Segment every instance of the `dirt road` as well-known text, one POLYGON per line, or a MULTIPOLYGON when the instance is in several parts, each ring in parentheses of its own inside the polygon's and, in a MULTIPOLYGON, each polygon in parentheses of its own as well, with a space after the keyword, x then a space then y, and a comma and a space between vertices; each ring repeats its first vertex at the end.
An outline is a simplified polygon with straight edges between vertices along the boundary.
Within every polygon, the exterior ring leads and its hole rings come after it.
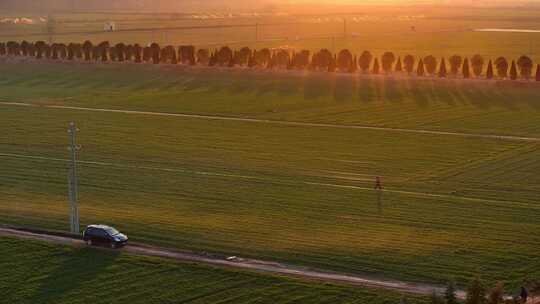
MULTIPOLYGON (((376 279, 365 276, 327 272, 303 267, 298 267, 275 262, 250 259, 246 259, 239 257, 231 257, 229 258, 198 254, 190 252, 185 252, 141 244, 131 244, 119 250, 128 254, 159 257, 183 261, 195 262, 229 268, 243 269, 263 273, 267 273, 316 281, 386 289, 400 292, 425 295, 431 294, 434 290, 441 293, 445 290, 439 286, 398 281, 392 280, 376 279)), ((0 237, 5 236, 36 240, 59 244, 75 246, 85 246, 83 241, 76 238, 41 232, 33 232, 10 228, 0 228, 0 237)), ((458 298, 464 298, 465 294, 463 291, 458 291, 458 298)))
MULTIPOLYGON (((119 250, 127 254, 158 257, 172 259, 179 261, 195 262, 199 263, 227 268, 233 268, 247 270, 262 273, 274 274, 313 281, 342 284, 390 290, 400 292, 423 295, 430 295, 435 291, 440 294, 444 293, 444 288, 440 286, 399 281, 393 280, 377 279, 366 276, 347 274, 334 273, 303 267, 299 267, 275 262, 250 259, 246 259, 239 257, 220 257, 175 250, 159 247, 140 244, 131 244, 119 250)), ((4 228, 0 227, 0 236, 14 237, 48 242, 58 244, 77 246, 86 246, 82 240, 77 238, 42 232, 33 232, 10 228, 4 228)), ((527 304, 540 304, 540 297, 530 298, 527 304)), ((457 294, 458 299, 465 299, 466 293, 458 289, 457 294)), ((510 295, 504 298, 511 299, 510 295)))

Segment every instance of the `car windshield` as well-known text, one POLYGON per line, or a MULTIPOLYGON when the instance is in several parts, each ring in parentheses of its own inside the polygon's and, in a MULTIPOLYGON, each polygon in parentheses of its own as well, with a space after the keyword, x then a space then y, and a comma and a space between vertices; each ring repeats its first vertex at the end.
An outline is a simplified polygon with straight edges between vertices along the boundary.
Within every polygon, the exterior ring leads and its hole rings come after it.
POLYGON ((119 234, 119 232, 115 229, 111 227, 107 227, 109 228, 104 228, 104 229, 109 235, 113 236, 117 234, 119 234))

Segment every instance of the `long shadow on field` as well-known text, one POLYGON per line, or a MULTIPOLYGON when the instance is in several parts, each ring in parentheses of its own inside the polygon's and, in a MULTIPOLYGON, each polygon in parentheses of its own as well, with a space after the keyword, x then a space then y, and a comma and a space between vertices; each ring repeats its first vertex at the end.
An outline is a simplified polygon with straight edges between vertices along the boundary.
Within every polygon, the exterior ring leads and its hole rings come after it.
POLYGON ((352 99, 355 91, 356 81, 353 77, 336 77, 334 84, 333 93, 334 100, 340 102, 352 99))
POLYGON ((319 75, 314 75, 308 76, 304 79, 304 99, 315 99, 319 98, 323 96, 329 96, 332 91, 332 84, 326 77, 319 75))
POLYGON ((398 83, 398 81, 392 77, 389 77, 384 83, 384 92, 385 100, 387 100, 391 102, 392 103, 401 103, 403 100, 403 95, 401 89, 402 84, 398 83))
POLYGON ((269 82, 259 84, 258 86, 255 94, 258 96, 262 96, 266 94, 273 93, 271 92, 275 91, 277 85, 280 85, 277 83, 272 82, 274 81, 267 81, 269 82))
POLYGON ((208 82, 200 78, 193 78, 183 83, 183 87, 184 91, 192 91, 200 89, 206 87, 208 84, 208 82))
POLYGON ((453 95, 453 93, 454 87, 449 85, 441 87, 437 88, 434 88, 433 93, 434 98, 436 102, 444 103, 449 106, 456 106, 455 95, 453 95))
POLYGON ((519 105, 518 104, 511 94, 507 93, 506 91, 496 87, 491 89, 491 93, 490 98, 494 104, 494 105, 502 107, 508 110, 515 111, 519 111, 520 109, 519 105))
POLYGON ((491 101, 492 103, 491 97, 490 99, 491 96, 484 91, 484 88, 477 88, 470 86, 465 86, 463 90, 464 90, 463 94, 468 97, 469 100, 472 105, 480 109, 482 109, 486 110, 491 108, 492 106, 491 101))
POLYGON ((416 84, 413 84, 410 90, 410 93, 411 97, 417 105, 418 107, 423 108, 427 108, 429 105, 430 100, 430 96, 428 92, 427 93, 427 88, 420 87, 416 84))
POLYGON ((374 84, 372 80, 368 78, 360 78, 357 85, 358 95, 359 98, 362 102, 367 103, 374 101, 375 97, 375 91, 374 84))
POLYGON ((60 298, 68 296, 72 292, 78 289, 82 286, 85 288, 94 288, 91 285, 95 278, 101 274, 106 269, 115 262, 119 254, 118 252, 101 251, 90 248, 84 248, 80 249, 75 249, 63 263, 59 265, 55 270, 42 280, 40 286, 33 295, 28 298, 28 303, 56 303, 60 298))
POLYGON ((289 77, 291 78, 280 79, 280 80, 276 82, 276 87, 277 93, 281 96, 288 96, 292 95, 297 94, 302 87, 302 81, 300 78, 296 77, 289 77))
POLYGON ((245 94, 250 92, 254 90, 254 83, 246 79, 239 79, 231 84, 228 88, 228 92, 231 94, 236 95, 245 94))

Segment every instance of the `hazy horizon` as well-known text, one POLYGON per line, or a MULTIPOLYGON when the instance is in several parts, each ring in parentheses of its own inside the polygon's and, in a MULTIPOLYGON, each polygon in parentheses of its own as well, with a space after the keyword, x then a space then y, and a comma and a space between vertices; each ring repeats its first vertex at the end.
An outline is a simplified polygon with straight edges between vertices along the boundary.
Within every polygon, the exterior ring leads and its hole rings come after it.
POLYGON ((113 0, 109 1, 99 0, 89 2, 80 0, 45 0, 41 1, 31 0, 5 0, 0 3, 0 10, 8 11, 48 12, 58 10, 88 11, 101 10, 131 10, 143 12, 155 12, 185 13, 201 11, 287 11, 322 10, 347 9, 356 7, 377 6, 391 7, 412 6, 442 6, 491 7, 503 6, 512 7, 540 7, 540 0, 520 0, 516 1, 502 0, 491 1, 487 0, 476 1, 466 0, 366 0, 362 1, 348 0, 333 1, 327 0, 263 0, 246 6, 245 1, 233 0, 226 2, 215 0, 208 0, 198 1, 190 0, 186 1, 166 0, 155 1, 147 0, 113 0))

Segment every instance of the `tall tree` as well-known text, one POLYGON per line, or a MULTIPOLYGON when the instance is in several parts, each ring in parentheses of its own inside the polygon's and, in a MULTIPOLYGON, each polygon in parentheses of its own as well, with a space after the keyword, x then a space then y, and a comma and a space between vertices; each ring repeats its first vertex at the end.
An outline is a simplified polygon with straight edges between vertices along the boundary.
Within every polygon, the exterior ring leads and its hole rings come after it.
POLYGON ((67 48, 65 44, 61 43, 59 44, 58 45, 58 54, 60 59, 66 59, 67 55, 67 48))
POLYGON ((126 47, 124 43, 119 43, 115 45, 116 53, 118 62, 123 62, 125 59, 125 51, 126 47))
POLYGON ((94 61, 98 61, 100 57, 100 50, 99 46, 95 45, 97 46, 93 46, 92 49, 91 57, 94 61))
POLYGON ((349 73, 356 73, 358 69, 357 59, 356 54, 353 59, 353 61, 350 67, 349 73))
MULTIPOLYGON (((41 59, 45 54, 46 46, 47 46, 45 42, 43 41, 38 41, 35 43, 36 51, 36 57, 37 59, 41 59)), ((6 53, 4 50, 4 54, 6 53)))
POLYGON ((29 43, 25 40, 21 42, 20 46, 22 54, 22 56, 28 56, 29 43))
POLYGON ((233 53, 232 49, 227 46, 225 46, 220 48, 218 52, 216 54, 216 63, 221 66, 224 66, 229 65, 233 58, 233 53))
POLYGON ((372 73, 375 74, 379 74, 380 67, 379 66, 378 58, 375 58, 374 61, 372 73))
POLYGON ((138 44, 134 44, 133 48, 133 52, 134 58, 135 63, 141 63, 143 58, 142 58, 143 56, 142 51, 143 53, 143 48, 138 44))
POLYGON ((535 77, 536 81, 540 81, 540 64, 537 64, 536 75, 535 77))
POLYGON ((494 76, 493 65, 491 60, 489 60, 487 69, 486 74, 486 79, 493 79, 494 76))
MULTIPOLYGON (((34 45, 34 43, 30 43, 29 46, 29 51, 28 49, 29 55, 29 56, 34 57, 35 57, 36 53, 35 43, 34 45)), ((0 52, 1 54, 1 49, 0 52)), ((79 45, 78 43, 77 45, 79 45)))
POLYGON ((2 42, 0 42, 0 56, 5 56, 7 52, 6 48, 6 44, 2 42))
POLYGON ((90 61, 91 59, 91 53, 93 48, 93 44, 88 40, 86 40, 83 44, 82 49, 83 47, 84 56, 84 60, 86 61, 90 61))
POLYGON ((410 75, 413 71, 414 70, 415 58, 411 55, 406 55, 403 61, 406 72, 410 75))
POLYGON ((286 68, 290 61, 290 56, 289 51, 284 49, 279 49, 275 54, 275 63, 274 63, 277 68, 286 68))
POLYGON ((425 73, 424 68, 424 64, 422 59, 421 58, 418 64, 417 71, 417 75, 420 76, 424 76, 425 73))
POLYGON ((236 60, 239 66, 244 66, 248 65, 248 62, 250 58, 252 55, 252 50, 248 47, 244 47, 240 49, 236 55, 236 60))
POLYGON ((497 74, 499 78, 506 78, 508 75, 508 71, 509 65, 507 59, 503 57, 498 57, 495 61, 495 66, 497 70, 497 74))
POLYGON ((67 47, 68 52, 67 59, 70 60, 74 60, 75 54, 75 44, 73 43, 69 43, 67 47))
POLYGON ((488 298, 488 304, 499 304, 503 303, 504 299, 504 285, 502 282, 498 282, 495 286, 490 292, 488 298))
POLYGON ((115 61, 117 61, 118 53, 117 54, 117 50, 114 46, 109 49, 109 54, 110 60, 114 62, 115 61))
POLYGON ((510 73, 510 79, 512 80, 516 80, 517 78, 517 70, 515 61, 513 60, 511 64, 510 73))
POLYGON ((438 75, 440 78, 445 78, 447 75, 447 71, 446 66, 445 59, 444 56, 441 60, 440 66, 439 70, 438 75))
POLYGON ((517 66, 519 67, 521 77, 527 80, 530 79, 532 71, 533 65, 533 63, 531 59, 527 56, 520 56, 517 62, 517 66))
MULTIPOLYGON (((233 67, 236 65, 235 55, 236 51, 232 53, 234 54, 233 55, 229 62, 227 66, 232 68, 233 67)), ((273 58, 272 63, 272 68, 275 61, 273 58)))
POLYGON ((151 56, 153 64, 159 64, 160 62, 160 56, 161 48, 158 43, 152 43, 150 46, 151 52, 151 56))
POLYGON ((470 283, 467 289, 467 292, 465 304, 485 304, 486 302, 486 291, 484 286, 479 277, 477 275, 470 283))
POLYGON ((337 63, 336 65, 337 58, 335 55, 330 61, 329 65, 328 66, 328 72, 335 72, 336 70, 337 63))
POLYGON ((287 63, 286 69, 288 70, 292 70, 294 67, 293 61, 293 57, 296 55, 293 53, 293 56, 289 58, 288 62, 287 63))
POLYGON ((458 55, 454 55, 449 58, 450 68, 450 70, 451 74, 455 77, 458 73, 463 61, 462 57, 458 55))
POLYGON ((161 63, 165 63, 176 64, 178 63, 178 58, 176 53, 176 49, 172 45, 168 45, 161 49, 160 55, 160 59, 161 63))
POLYGON ((363 51, 358 60, 360 69, 365 73, 369 71, 370 65, 373 57, 371 53, 368 51, 363 51))
POLYGON ((439 296, 435 290, 434 289, 431 295, 431 304, 444 304, 444 300, 439 296))
POLYGON ((395 61, 395 55, 391 52, 385 52, 381 58, 382 68, 383 69, 385 73, 390 73, 392 70, 393 65, 395 61))
POLYGON ((196 55, 195 46, 191 45, 182 45, 178 47, 177 58, 177 62, 178 60, 181 64, 190 65, 195 65, 196 61, 195 57, 196 55))
POLYGON ((58 44, 54 43, 53 43, 51 47, 52 49, 52 54, 51 59, 56 60, 58 59, 58 48, 59 50, 58 44))
POLYGON ((295 68, 302 70, 306 69, 310 64, 310 52, 307 50, 303 50, 296 54, 296 59, 295 57, 294 64, 295 68))
POLYGON ((314 54, 313 56, 312 63, 314 66, 314 68, 323 71, 327 71, 329 67, 332 62, 334 57, 331 52, 327 49, 321 49, 321 50, 314 54))
POLYGON ((216 65, 218 61, 217 59, 217 55, 215 50, 210 56, 208 63, 208 66, 212 67, 216 65))
POLYGON ((14 41, 9 41, 8 43, 7 41, 8 55, 19 56, 20 54, 20 47, 19 43, 18 43, 14 41))
POLYGON ((102 62, 106 62, 108 59, 108 50, 110 46, 109 42, 107 41, 102 41, 98 46, 99 53, 99 57, 100 57, 102 62))
POLYGON ((431 55, 429 55, 424 58, 424 63, 427 73, 431 75, 434 75, 436 71, 437 67, 437 61, 435 57, 431 55))
POLYGON ((445 291, 444 296, 446 303, 447 304, 458 304, 458 299, 457 299, 455 283, 452 280, 448 282, 445 291))
POLYGON ((51 59, 52 53, 52 47, 50 45, 46 44, 45 43, 45 47, 44 52, 45 58, 50 59, 51 59))
POLYGON ((470 71, 469 62, 468 58, 465 58, 463 62, 462 72, 464 80, 470 78, 470 71))
POLYGON ((337 66, 339 70, 343 72, 352 70, 351 69, 351 67, 353 63, 353 56, 351 52, 347 49, 343 49, 338 53, 337 62, 337 66))
POLYGON ((395 69, 396 72, 402 72, 403 70, 401 59, 399 56, 398 58, 395 69))
POLYGON ((471 64, 473 72, 473 73, 475 76, 476 77, 480 77, 482 73, 484 64, 484 60, 482 56, 477 54, 471 58, 471 64))

